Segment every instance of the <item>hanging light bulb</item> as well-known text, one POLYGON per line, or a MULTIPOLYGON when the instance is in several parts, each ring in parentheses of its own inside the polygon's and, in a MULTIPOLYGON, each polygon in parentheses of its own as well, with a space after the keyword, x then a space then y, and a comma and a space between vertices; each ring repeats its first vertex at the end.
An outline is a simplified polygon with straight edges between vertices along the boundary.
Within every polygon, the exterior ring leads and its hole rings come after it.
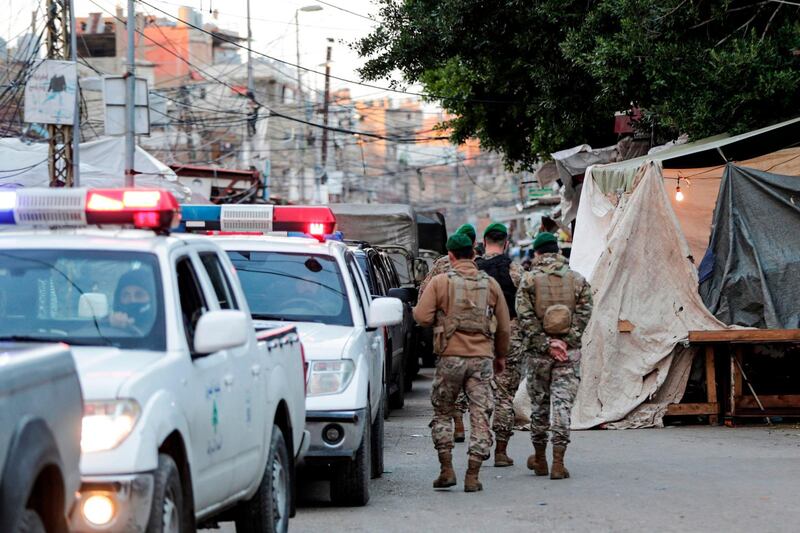
POLYGON ((680 177, 678 177, 675 195, 675 200, 678 202, 682 202, 684 199, 684 194, 681 190, 680 185, 680 177))

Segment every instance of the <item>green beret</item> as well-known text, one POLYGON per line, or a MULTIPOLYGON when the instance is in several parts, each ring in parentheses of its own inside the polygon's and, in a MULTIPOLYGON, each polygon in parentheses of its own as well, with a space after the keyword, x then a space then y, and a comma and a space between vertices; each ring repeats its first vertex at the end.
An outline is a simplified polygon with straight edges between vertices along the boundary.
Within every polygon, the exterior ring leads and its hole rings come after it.
POLYGON ((485 230, 483 235, 485 238, 487 234, 491 232, 498 232, 508 236, 508 232, 507 228, 504 224, 495 222, 489 225, 485 230))
POLYGON ((472 248, 473 244, 472 240, 465 234, 458 232, 450 236, 446 244, 447 251, 452 251, 464 249, 468 248, 472 248))
POLYGON ((558 243, 557 237, 553 234, 548 232, 541 232, 536 237, 533 243, 533 247, 534 251, 538 250, 541 247, 549 243, 558 243))
POLYGON ((471 243, 474 243, 476 239, 476 232, 474 227, 470 224, 464 224, 458 228, 455 233, 456 234, 466 235, 471 241, 471 243))

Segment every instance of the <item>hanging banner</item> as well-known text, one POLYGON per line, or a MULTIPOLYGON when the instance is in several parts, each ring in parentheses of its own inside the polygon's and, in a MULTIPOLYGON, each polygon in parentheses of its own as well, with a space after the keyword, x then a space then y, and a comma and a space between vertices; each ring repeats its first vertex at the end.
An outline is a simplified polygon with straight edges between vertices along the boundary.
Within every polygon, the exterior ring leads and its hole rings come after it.
POLYGON ((63 125, 72 125, 74 120, 75 106, 75 97, 77 85, 77 71, 75 62, 55 60, 44 60, 33 72, 26 84, 24 103, 24 118, 26 123, 33 123, 63 125))

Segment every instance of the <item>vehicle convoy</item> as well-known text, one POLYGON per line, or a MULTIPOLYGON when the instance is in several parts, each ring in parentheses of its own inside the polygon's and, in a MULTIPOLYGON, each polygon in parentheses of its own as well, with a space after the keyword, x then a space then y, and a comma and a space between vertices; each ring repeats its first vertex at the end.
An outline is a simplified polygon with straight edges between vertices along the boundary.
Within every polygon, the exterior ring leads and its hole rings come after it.
MULTIPOLYGON (((69 346, 61 343, 40 344, 9 342, 0 342, 0 412, 0 482, 0 532, 65 532, 69 513, 75 500, 75 494, 80 485, 80 434, 83 405, 80 384, 69 346)), ((5 288, 0 288, 0 313, 7 304, 5 288)))
POLYGON ((167 233, 178 217, 178 204, 170 194, 157 190, 25 189, 0 193, 0 222, 19 226, 46 223, 48 227, 24 231, 0 232, 0 284, 6 305, 0 308, 0 337, 71 344, 85 400, 81 442, 81 482, 70 523, 72 531, 193 531, 197 526, 217 520, 236 520, 238 531, 286 531, 293 506, 294 465, 308 441, 304 428, 304 374, 301 347, 295 328, 285 325, 256 333, 246 300, 228 256, 210 239, 167 233), (88 224, 103 224, 105 229, 79 228, 88 224), (135 227, 140 229, 107 228, 114 225, 135 227))
POLYGON ((395 297, 403 301, 403 322, 394 326, 385 328, 385 350, 388 403, 387 416, 390 409, 402 409, 405 402, 405 393, 411 390, 414 377, 418 370, 415 359, 414 344, 415 323, 412 313, 412 306, 416 301, 416 290, 402 287, 393 262, 389 255, 365 243, 357 242, 348 242, 360 268, 366 279, 371 294, 375 297, 395 297))
POLYGON ((215 242, 227 251, 238 273, 257 327, 268 328, 289 325, 297 327, 304 346, 308 367, 306 410, 306 426, 312 440, 304 461, 308 467, 331 478, 330 498, 335 504, 358 506, 368 503, 370 479, 378 477, 383 473, 383 413, 385 408, 384 343, 382 329, 399 323, 402 319, 402 303, 394 298, 372 298, 353 252, 343 243, 323 237, 333 231, 335 219, 326 207, 268 206, 185 206, 181 210, 186 227, 205 232, 219 232, 215 242), (263 235, 277 231, 306 235, 311 234, 318 238, 272 237, 263 235))

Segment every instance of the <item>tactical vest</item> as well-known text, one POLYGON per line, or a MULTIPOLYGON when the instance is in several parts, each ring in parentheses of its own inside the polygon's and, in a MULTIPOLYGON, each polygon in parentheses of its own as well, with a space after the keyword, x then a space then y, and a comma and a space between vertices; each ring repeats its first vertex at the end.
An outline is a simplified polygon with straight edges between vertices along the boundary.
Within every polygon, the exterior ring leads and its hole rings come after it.
POLYGON ((496 329, 496 321, 493 310, 489 305, 489 292, 490 276, 484 272, 478 272, 476 276, 465 276, 454 270, 448 273, 448 286, 449 312, 438 311, 434 328, 434 352, 441 355, 445 350, 450 339, 457 331, 467 333, 479 333, 493 339, 496 329))
POLYGON ((508 257, 504 255, 500 255, 487 259, 475 259, 478 269, 485 272, 497 281, 502 291, 509 310, 510 318, 513 319, 517 317, 515 306, 517 289, 513 282, 510 273, 510 267, 512 260, 508 257))
POLYGON ((572 315, 576 308, 576 298, 575 294, 576 282, 574 275, 571 271, 562 276, 554 274, 540 273, 533 276, 535 304, 534 312, 541 321, 545 332, 551 335, 564 335, 568 333, 571 327, 572 315))

